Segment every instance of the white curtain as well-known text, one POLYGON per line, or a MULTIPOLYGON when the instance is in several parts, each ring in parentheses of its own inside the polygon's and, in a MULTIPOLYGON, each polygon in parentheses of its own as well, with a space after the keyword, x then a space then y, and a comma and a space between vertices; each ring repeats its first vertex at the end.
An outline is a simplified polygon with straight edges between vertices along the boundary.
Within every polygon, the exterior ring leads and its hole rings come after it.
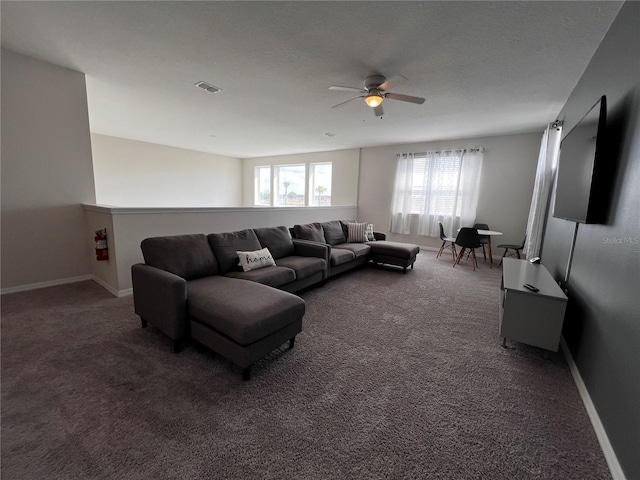
POLYGON ((482 149, 466 150, 438 151, 415 154, 398 155, 398 160, 392 207, 391 232, 410 234, 411 214, 418 214, 418 234, 428 236, 439 237, 438 221, 442 223, 447 233, 452 234, 460 227, 474 225, 478 200, 483 153, 482 149))
POLYGON ((392 233, 410 234, 411 212, 411 195, 413 183, 413 154, 407 154, 405 155, 397 155, 397 165, 394 188, 394 193, 392 203, 391 224, 390 229, 392 233))
POLYGON ((547 212, 553 179, 553 173, 556 167, 559 153, 562 129, 558 124, 548 126, 543 134, 539 156, 534 187, 526 231, 526 240, 523 252, 526 258, 531 258, 539 256, 544 232, 544 223, 547 212))

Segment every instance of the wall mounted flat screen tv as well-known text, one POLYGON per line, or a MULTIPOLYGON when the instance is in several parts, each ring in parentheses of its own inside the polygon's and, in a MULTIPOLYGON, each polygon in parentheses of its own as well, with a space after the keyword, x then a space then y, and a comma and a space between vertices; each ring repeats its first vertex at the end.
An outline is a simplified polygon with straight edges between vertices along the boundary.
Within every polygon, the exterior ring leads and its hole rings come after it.
POLYGON ((606 113, 607 111, 606 96, 602 96, 580 121, 565 137, 561 143, 559 159, 553 216, 559 218, 581 223, 601 223, 605 221, 610 187, 607 180, 610 166, 606 165, 605 146, 606 113))

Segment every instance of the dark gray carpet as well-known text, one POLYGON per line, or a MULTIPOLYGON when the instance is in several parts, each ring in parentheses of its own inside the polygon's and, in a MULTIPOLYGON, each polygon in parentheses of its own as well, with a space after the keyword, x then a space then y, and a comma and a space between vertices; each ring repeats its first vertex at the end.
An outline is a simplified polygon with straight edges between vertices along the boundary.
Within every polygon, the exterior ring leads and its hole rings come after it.
POLYGON ((2 479, 8 479, 465 479, 609 479, 607 466, 562 354, 543 355, 541 350, 515 343, 503 350, 498 335, 499 269, 489 270, 483 262, 475 273, 467 261, 453 269, 448 258, 436 260, 434 252, 422 252, 414 270, 403 275, 397 270, 367 267, 329 281, 327 285, 300 294, 308 304, 303 329, 293 350, 278 351, 256 365, 251 382, 242 382, 240 370, 217 355, 189 344, 181 354, 171 354, 171 342, 153 327, 142 329, 132 309, 132 297, 116 299, 92 281, 2 296, 2 479))

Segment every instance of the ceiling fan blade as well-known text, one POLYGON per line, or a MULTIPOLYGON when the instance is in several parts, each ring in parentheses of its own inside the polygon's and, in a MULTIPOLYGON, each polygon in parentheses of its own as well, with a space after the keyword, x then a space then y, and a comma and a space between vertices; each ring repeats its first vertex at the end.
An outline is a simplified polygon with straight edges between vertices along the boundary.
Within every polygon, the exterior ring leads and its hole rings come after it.
POLYGON ((331 90, 346 91, 360 93, 367 93, 367 91, 361 88, 351 87, 337 85, 333 85, 328 88, 331 90))
POLYGON ((364 96, 358 96, 342 102, 332 106, 331 108, 334 108, 339 107, 354 100, 361 98, 364 98, 364 96))
POLYGON ((375 107, 374 108, 374 115, 377 117, 381 117, 384 115, 384 111, 381 103, 380 105, 379 105, 375 107))
POLYGON ((406 95, 394 93, 385 93, 385 98, 418 104, 422 104, 426 101, 425 100, 424 98, 406 95))
POLYGON ((406 81, 407 79, 406 77, 400 76, 398 75, 393 77, 379 85, 378 89, 382 91, 386 91, 406 81))

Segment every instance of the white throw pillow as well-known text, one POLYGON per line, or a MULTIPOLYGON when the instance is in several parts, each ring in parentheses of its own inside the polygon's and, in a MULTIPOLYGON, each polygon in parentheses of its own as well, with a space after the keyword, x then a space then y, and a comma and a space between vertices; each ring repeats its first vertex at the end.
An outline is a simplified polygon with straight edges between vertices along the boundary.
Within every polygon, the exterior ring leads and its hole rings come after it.
POLYGON ((239 264, 245 272, 262 268, 269 266, 276 266, 275 262, 267 247, 260 250, 247 252, 241 251, 236 252, 239 259, 239 264))
POLYGON ((366 223, 347 223, 348 230, 348 234, 347 243, 363 243, 367 241, 366 232, 366 223))
POLYGON ((369 241, 374 241, 376 240, 374 235, 373 224, 369 224, 371 223, 367 224, 365 234, 368 242, 369 241))

